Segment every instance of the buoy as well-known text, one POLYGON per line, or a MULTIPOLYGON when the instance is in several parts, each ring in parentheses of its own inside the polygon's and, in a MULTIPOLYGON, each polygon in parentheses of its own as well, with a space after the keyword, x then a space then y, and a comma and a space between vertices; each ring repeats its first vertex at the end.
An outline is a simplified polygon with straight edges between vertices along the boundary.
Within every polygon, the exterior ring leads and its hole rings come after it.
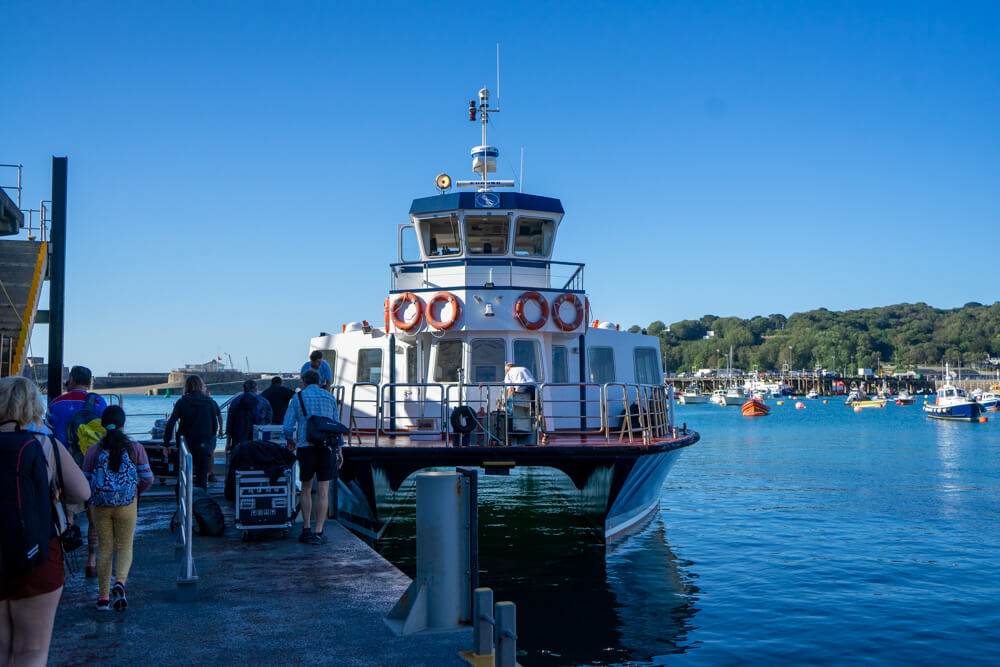
POLYGON ((854 408, 854 412, 858 412, 858 413, 862 412, 862 407, 860 406, 855 406, 854 408))
POLYGON ((927 405, 928 403, 925 399, 923 402, 924 405, 927 405))
POLYGON ((800 401, 795 403, 795 409, 804 409, 806 408, 805 404, 800 401))
POLYGON ((823 404, 827 404, 828 402, 825 398, 822 402, 823 404))
POLYGON ((979 419, 979 423, 987 423, 988 419, 986 416, 980 416, 979 419))
POLYGON ((779 405, 779 406, 784 404, 784 401, 777 401, 777 405, 779 405))

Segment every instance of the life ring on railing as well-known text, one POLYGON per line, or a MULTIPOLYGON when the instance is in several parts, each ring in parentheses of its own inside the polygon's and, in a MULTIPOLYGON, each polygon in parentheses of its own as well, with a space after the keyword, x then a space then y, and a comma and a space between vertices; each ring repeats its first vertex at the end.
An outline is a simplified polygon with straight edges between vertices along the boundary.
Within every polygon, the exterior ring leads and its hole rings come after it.
POLYGON ((545 325, 548 319, 549 311, 549 306, 547 301, 541 294, 536 291, 531 291, 521 294, 514 306, 514 315, 516 320, 525 328, 529 330, 536 330, 545 325), (534 301, 538 304, 541 311, 541 315, 539 319, 532 321, 528 321, 524 313, 524 308, 527 301, 534 301))
POLYGON ((405 292, 395 301, 391 309, 391 321, 394 326, 401 331, 408 332, 419 326, 423 318, 424 310, 424 302, 420 297, 411 292, 405 292), (412 321, 407 321, 402 318, 402 309, 406 303, 413 303, 416 307, 416 315, 412 321))
POLYGON ((434 295, 434 297, 427 302, 425 313, 428 324, 438 330, 449 330, 457 321, 461 312, 461 304, 457 297, 450 292, 442 291, 434 295), (434 316, 433 312, 435 307, 439 302, 448 302, 452 307, 452 312, 450 318, 446 320, 437 320, 434 316))
POLYGON ((585 305, 574 293, 563 293, 554 300, 552 306, 552 317, 553 321, 560 330, 567 332, 577 329, 583 322, 585 318, 585 305), (571 323, 563 320, 560 315, 560 308, 565 301, 571 304, 575 307, 575 318, 571 323))

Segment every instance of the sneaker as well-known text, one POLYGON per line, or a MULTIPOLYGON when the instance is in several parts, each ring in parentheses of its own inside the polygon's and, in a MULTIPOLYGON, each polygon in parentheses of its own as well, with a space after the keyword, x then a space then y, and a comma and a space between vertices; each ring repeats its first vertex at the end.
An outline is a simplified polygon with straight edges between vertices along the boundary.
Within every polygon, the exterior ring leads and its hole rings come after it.
POLYGON ((110 600, 106 598, 99 598, 96 604, 96 611, 110 611, 111 607, 110 604, 110 600))
POLYGON ((125 610, 127 607, 127 603, 125 587, 122 582, 116 582, 113 587, 111 593, 112 601, 111 603, 115 610, 120 612, 125 610))
POLYGON ((315 533, 310 537, 309 544, 314 545, 322 545, 327 543, 327 538, 324 534, 320 533, 315 533))
POLYGON ((311 539, 314 534, 310 528, 303 528, 301 533, 298 539, 299 542, 304 543, 311 543, 311 539))

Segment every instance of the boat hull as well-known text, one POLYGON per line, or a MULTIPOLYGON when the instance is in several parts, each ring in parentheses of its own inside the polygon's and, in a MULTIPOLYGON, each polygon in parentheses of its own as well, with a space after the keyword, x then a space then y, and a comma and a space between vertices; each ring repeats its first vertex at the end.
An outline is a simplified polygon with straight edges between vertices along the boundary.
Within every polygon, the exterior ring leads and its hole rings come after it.
POLYGON ((922 408, 927 416, 934 419, 954 421, 965 421, 974 422, 978 420, 982 414, 983 410, 981 405, 975 402, 966 402, 948 405, 927 405, 922 408))
POLYGON ((744 403, 741 409, 742 415, 746 417, 760 417, 769 415, 770 411, 769 407, 761 401, 757 399, 753 399, 744 403))
POLYGON ((696 395, 692 395, 682 394, 679 398, 679 402, 686 405, 705 404, 708 402, 708 396, 700 394, 696 395))
POLYGON ((659 440, 647 445, 615 445, 483 447, 344 447, 345 462, 338 485, 338 517, 344 525, 372 543, 378 538, 400 506, 400 488, 405 480, 420 470, 460 466, 479 467, 501 474, 514 467, 535 467, 554 468, 564 473, 558 490, 574 509, 592 524, 601 538, 610 539, 641 521, 657 508, 664 481, 683 449, 699 441, 698 433, 689 432, 676 438, 659 440))

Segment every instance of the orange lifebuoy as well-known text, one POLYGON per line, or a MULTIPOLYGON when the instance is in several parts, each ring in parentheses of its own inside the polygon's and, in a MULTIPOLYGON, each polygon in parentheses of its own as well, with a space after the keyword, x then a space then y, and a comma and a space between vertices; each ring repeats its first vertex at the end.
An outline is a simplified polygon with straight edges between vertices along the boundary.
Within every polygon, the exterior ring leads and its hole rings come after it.
POLYGON ((384 304, 384 314, 385 330, 387 334, 389 332, 390 318, 390 298, 386 297, 384 304))
POLYGON ((525 328, 529 330, 536 330, 545 325, 548 319, 549 309, 548 301, 539 293, 535 291, 530 291, 521 294, 514 306, 514 315, 516 320, 525 328), (542 314, 538 320, 528 321, 524 314, 524 308, 527 301, 535 301, 539 306, 542 314))
POLYGON ((411 292, 405 292, 395 301, 391 309, 391 320, 393 325, 398 329, 405 332, 413 329, 419 326, 422 320, 424 312, 424 302, 420 297, 411 292), (416 317, 411 321, 407 321, 401 318, 401 311, 406 303, 413 303, 416 307, 416 317))
POLYGON ((574 293, 563 293, 554 300, 552 307, 552 317, 553 321, 560 330, 567 332, 575 330, 583 323, 586 309, 584 304, 574 293), (564 302, 568 302, 574 306, 576 314, 574 319, 571 323, 563 320, 560 315, 560 308, 564 302))
POLYGON ((446 330, 451 328, 457 321, 461 312, 461 303, 455 295, 446 291, 436 293, 433 298, 427 302, 425 313, 428 324, 439 330, 446 330), (440 302, 448 302, 452 307, 452 312, 449 320, 437 320, 434 316, 433 312, 435 307, 440 302))

